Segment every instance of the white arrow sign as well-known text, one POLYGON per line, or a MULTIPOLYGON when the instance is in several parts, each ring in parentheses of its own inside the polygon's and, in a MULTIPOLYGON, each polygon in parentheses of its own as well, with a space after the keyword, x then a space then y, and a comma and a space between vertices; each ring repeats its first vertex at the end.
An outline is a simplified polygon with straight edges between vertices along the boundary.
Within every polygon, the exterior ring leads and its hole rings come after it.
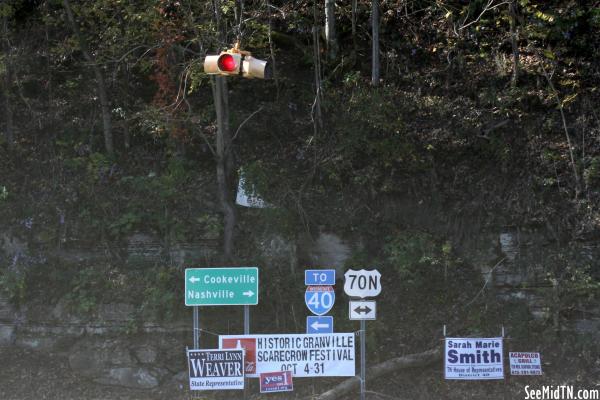
POLYGON ((381 292, 381 274, 376 270, 366 270, 362 269, 357 271, 351 269, 345 272, 344 292, 351 297, 360 297, 358 298, 375 297, 381 292))
POLYGON ((376 320, 376 302, 371 300, 367 300, 365 301, 349 301, 349 320, 376 320))
POLYGON ((333 316, 307 316, 306 325, 307 330, 307 334, 329 334, 333 333, 333 316))
POLYGON ((314 322, 314 323, 310 325, 312 329, 318 330, 322 328, 327 328, 331 325, 324 323, 320 323, 317 321, 314 322))
POLYGON ((194 276, 193 276, 192 277, 191 276, 189 280, 192 284, 193 283, 200 281, 200 278, 198 278, 194 276))
POLYGON ((251 297, 254 295, 254 292, 250 290, 248 291, 246 291, 242 293, 244 296, 251 297))

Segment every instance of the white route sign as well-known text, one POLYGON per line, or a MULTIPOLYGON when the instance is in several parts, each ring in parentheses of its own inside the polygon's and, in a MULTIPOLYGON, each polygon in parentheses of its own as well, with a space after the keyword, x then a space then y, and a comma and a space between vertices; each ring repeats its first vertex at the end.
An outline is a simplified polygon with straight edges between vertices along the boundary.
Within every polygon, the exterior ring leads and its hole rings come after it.
POLYGON ((291 371, 294 378, 309 377, 355 376, 355 333, 316 334, 278 334, 256 335, 219 335, 219 348, 233 346, 238 342, 243 343, 246 349, 253 349, 246 352, 246 377, 258 377, 262 373, 281 371, 291 371))
POLYGON ((365 301, 349 301, 349 320, 376 320, 376 301, 370 300, 365 301))
POLYGON ((351 269, 345 272, 344 292, 351 297, 357 297, 359 298, 374 297, 381 293, 381 274, 376 270, 366 270, 362 269, 357 271, 351 269))

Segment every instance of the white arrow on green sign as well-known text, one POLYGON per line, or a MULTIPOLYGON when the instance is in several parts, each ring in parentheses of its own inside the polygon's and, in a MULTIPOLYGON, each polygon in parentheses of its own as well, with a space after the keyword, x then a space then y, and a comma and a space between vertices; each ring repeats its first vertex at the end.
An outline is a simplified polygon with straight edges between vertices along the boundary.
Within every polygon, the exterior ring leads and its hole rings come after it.
POLYGON ((258 305, 258 267, 238 267, 236 268, 191 268, 185 270, 185 306, 191 306, 232 305, 258 305))

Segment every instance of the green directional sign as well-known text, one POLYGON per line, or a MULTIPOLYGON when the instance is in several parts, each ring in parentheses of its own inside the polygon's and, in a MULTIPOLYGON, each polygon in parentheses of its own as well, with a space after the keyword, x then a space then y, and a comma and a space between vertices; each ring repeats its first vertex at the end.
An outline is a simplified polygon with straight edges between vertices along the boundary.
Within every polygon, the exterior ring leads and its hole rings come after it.
POLYGON ((185 270, 185 306, 191 306, 239 305, 258 305, 258 267, 236 267, 234 268, 191 268, 185 270))

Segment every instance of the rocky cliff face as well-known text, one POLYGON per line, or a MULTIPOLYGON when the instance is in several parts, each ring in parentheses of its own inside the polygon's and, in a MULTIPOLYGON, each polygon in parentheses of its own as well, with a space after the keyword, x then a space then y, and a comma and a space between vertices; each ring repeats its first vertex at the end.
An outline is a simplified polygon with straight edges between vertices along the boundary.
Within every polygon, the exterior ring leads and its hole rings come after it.
MULTIPOLYGON (((70 308, 67 293, 52 305, 38 299, 15 307, 6 296, 0 297, 0 346, 15 346, 43 352, 61 352, 66 355, 74 372, 97 383, 135 388, 154 388, 164 383, 186 378, 185 348, 191 344, 191 320, 182 319, 163 323, 141 318, 139 305, 123 302, 105 302, 96 306, 92 314, 81 314, 70 308)), ((553 274, 557 263, 592 263, 600 257, 600 246, 593 243, 574 243, 569 245, 570 259, 563 259, 564 249, 555 247, 544 232, 524 231, 512 227, 484 233, 460 242, 459 253, 474 267, 473 273, 481 274, 484 291, 493 293, 499 301, 521 302, 527 305, 532 315, 540 321, 549 321, 555 324, 555 329, 577 334, 590 334, 600 338, 600 311, 597 305, 582 303, 580 308, 567 313, 559 308, 561 280, 553 274)), ((307 266, 318 267, 337 267, 341 272, 348 257, 361 246, 359 241, 348 241, 332 232, 322 232, 315 239, 304 238, 293 244, 279 236, 264 237, 258 250, 266 262, 288 266, 290 273, 307 266)), ((150 265, 170 260, 183 268, 188 265, 203 265, 208 257, 216 252, 215 241, 205 241, 195 245, 181 243, 166 249, 149 234, 134 234, 128 241, 125 260, 131 263, 150 265)), ((18 275, 30 267, 24 260, 33 257, 26 243, 5 234, 3 241, 3 259, 13 262, 5 268, 13 268, 18 275)), ((73 248, 60 254, 66 262, 76 260, 91 262, 99 258, 97 249, 73 248)))

